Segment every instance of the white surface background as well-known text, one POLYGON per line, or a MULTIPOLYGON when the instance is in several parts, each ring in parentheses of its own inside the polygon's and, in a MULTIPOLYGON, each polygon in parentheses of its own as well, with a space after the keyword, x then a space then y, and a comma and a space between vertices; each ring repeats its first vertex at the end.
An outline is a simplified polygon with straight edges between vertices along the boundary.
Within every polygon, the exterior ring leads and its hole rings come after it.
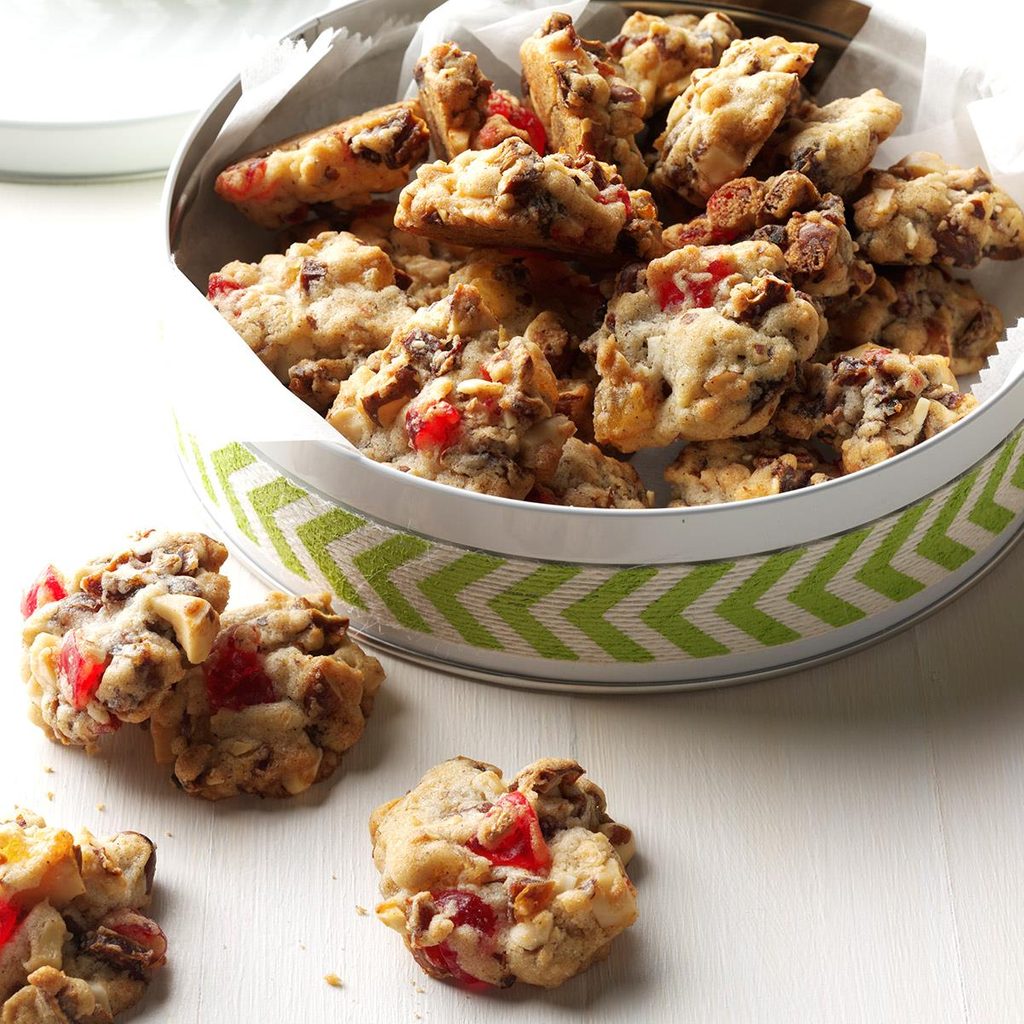
MULTIPOLYGON (((179 794, 149 758, 147 736, 123 730, 100 758, 53 746, 27 722, 19 669, 19 593, 46 561, 72 565, 139 527, 210 528, 180 471, 157 379, 185 389, 198 370, 156 344, 160 297, 158 181, 74 187, 0 185, 0 281, 4 281, 3 333, 8 366, 0 379, 7 550, 0 580, 0 658, 8 683, 0 689, 0 811, 23 803, 65 827, 143 830, 159 844, 155 915, 169 936, 171 962, 131 1021, 176 1024, 318 1024, 335 1021, 600 1022, 1014 1022, 1024 1019, 1024 711, 1021 651, 1023 547, 958 602, 908 633, 841 662, 775 681, 730 690, 659 698, 571 698, 528 694, 472 683, 383 657, 389 675, 366 735, 331 781, 286 804, 243 800, 210 805, 179 794), (641 921, 615 945, 611 959, 553 993, 525 988, 473 997, 422 976, 391 931, 355 910, 374 907, 376 884, 365 823, 371 808, 412 786, 426 767, 458 752, 492 761, 511 773, 540 755, 576 756, 607 791, 612 814, 636 829, 639 853, 631 869, 640 891, 641 921), (321 980, 329 970, 342 977, 340 991, 321 980)), ((263 589, 237 564, 229 563, 235 602, 257 597, 263 589)))

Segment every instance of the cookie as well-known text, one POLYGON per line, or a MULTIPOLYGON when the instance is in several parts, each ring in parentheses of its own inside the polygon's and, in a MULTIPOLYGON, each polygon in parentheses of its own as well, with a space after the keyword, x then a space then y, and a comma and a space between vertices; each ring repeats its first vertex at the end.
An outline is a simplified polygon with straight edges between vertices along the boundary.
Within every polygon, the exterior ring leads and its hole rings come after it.
POLYGON ((879 347, 865 346, 837 356, 829 363, 808 363, 802 366, 794 388, 780 407, 774 423, 780 431, 799 439, 818 438, 840 449, 842 470, 848 474, 883 461, 931 437, 963 418, 977 406, 977 399, 960 392, 947 358, 936 355, 909 355, 879 347))
POLYGON ((22 809, 14 817, 0 821, 0 1019, 6 1024, 105 1024, 141 1001, 154 971, 166 962, 167 940, 157 924, 142 913, 150 901, 156 861, 154 843, 137 832, 122 832, 100 840, 84 829, 77 835, 47 826, 42 817, 22 809))
POLYGON ((716 67, 696 69, 687 88, 674 102, 669 111, 666 128, 655 144, 659 154, 652 179, 700 208, 720 186, 744 174, 799 95, 801 78, 811 69, 817 49, 815 44, 791 43, 779 36, 736 40, 730 44, 716 67))
POLYGON ((209 654, 228 595, 229 581, 218 572, 228 554, 222 544, 202 534, 146 531, 135 536, 123 550, 95 560, 65 578, 51 567, 27 596, 22 609, 29 612, 23 630, 23 676, 29 688, 32 720, 54 741, 95 751, 102 736, 126 723, 144 722, 191 665, 201 663, 209 654))
POLYGON ((585 344, 594 354, 600 379, 595 396, 595 437, 599 444, 609 444, 624 452, 685 440, 711 440, 754 434, 767 425, 798 365, 815 351, 824 327, 815 306, 786 280, 786 260, 780 248, 765 241, 747 241, 728 246, 685 246, 643 267, 636 264, 621 273, 602 326, 585 344))
POLYGON ((778 245, 784 254, 790 279, 797 288, 817 298, 852 297, 862 294, 874 282, 875 272, 871 265, 861 258, 847 228, 843 200, 837 195, 822 195, 808 178, 796 171, 788 171, 762 182, 750 176, 736 179, 722 186, 708 199, 706 212, 686 223, 672 226, 663 233, 664 243, 674 249, 685 244, 712 245, 743 239, 762 239, 778 245))
POLYGON ((653 507, 653 493, 648 491, 634 468, 627 463, 605 454, 597 446, 572 437, 565 444, 555 474, 546 484, 537 486, 528 498, 533 501, 548 504, 586 508, 601 508, 636 509, 653 507))
POLYGON ((1000 310, 981 296, 969 281, 955 279, 942 269, 931 265, 886 269, 863 296, 825 306, 829 329, 825 342, 825 353, 840 352, 864 343, 896 349, 908 355, 933 354, 949 357, 951 371, 956 375, 974 373, 982 368, 1004 334, 1005 326, 1000 310))
POLYGON ((947 163, 934 153, 913 153, 885 171, 872 171, 864 181, 864 195, 854 204, 853 213, 857 241, 869 259, 878 264, 937 264, 948 267, 973 268, 985 257, 1004 261, 1024 257, 1024 213, 1006 193, 994 186, 982 168, 961 169, 947 163))
POLYGON ((581 39, 569 15, 555 12, 538 32, 524 41, 520 49, 524 91, 527 101, 543 123, 550 149, 567 155, 572 159, 588 157, 615 167, 628 188, 637 188, 646 177, 647 169, 635 139, 635 134, 643 128, 644 98, 622 77, 621 72, 602 43, 581 39))
POLYGON ((426 156, 430 136, 418 104, 412 100, 382 107, 332 125, 275 144, 232 163, 219 174, 215 183, 216 193, 262 227, 272 228, 307 219, 311 207, 324 203, 344 210, 367 204, 374 193, 387 193, 406 184, 413 166, 426 156))
POLYGON ((401 192, 394 223, 401 229, 444 242, 471 246, 542 249, 578 257, 611 254, 617 250, 648 256, 660 252, 660 225, 649 192, 628 190, 614 168, 587 158, 577 162, 562 153, 541 156, 521 139, 509 138, 491 150, 463 152, 449 163, 440 161, 420 167, 415 180, 401 192))
POLYGON ((775 434, 769 430, 748 438, 689 443, 664 473, 671 490, 670 507, 701 506, 770 496, 822 483, 839 475, 838 467, 806 444, 775 434))
POLYGON ((486 149, 494 147, 506 138, 516 137, 531 145, 541 155, 546 150, 546 136, 540 119, 508 91, 495 89, 492 81, 481 73, 476 55, 461 50, 455 43, 449 41, 434 47, 417 62, 414 73, 421 105, 429 127, 435 154, 446 161, 469 149, 486 149))
POLYGON ((396 270, 387 255, 377 246, 364 245, 353 234, 332 231, 290 246, 284 254, 268 254, 257 264, 234 261, 209 277, 208 299, 268 368, 283 382, 289 381, 289 369, 305 359, 340 359, 364 355, 386 346, 393 332, 412 314, 413 307, 397 283, 396 270))
POLYGON ((741 37, 741 32, 729 16, 720 11, 713 11, 701 18, 690 14, 662 16, 634 12, 623 24, 619 34, 607 44, 608 51, 621 68, 621 77, 644 98, 646 118, 670 103, 687 88, 694 70, 717 65, 723 53, 733 41, 741 37))
POLYGON ((152 716, 151 730, 157 762, 172 765, 175 782, 188 794, 213 801, 245 793, 266 797, 290 797, 331 776, 344 753, 360 739, 384 675, 380 662, 364 653, 347 634, 348 619, 333 613, 329 593, 296 597, 273 591, 259 604, 226 612, 211 653, 202 666, 192 669, 152 716))
POLYGON ((571 422, 555 412, 558 395, 555 375, 536 343, 517 337, 501 348, 498 324, 474 288, 459 284, 447 298, 418 311, 384 351, 373 356, 342 385, 327 419, 368 457, 416 475, 458 487, 505 497, 524 498, 537 480, 544 481, 554 472, 564 441, 574 432, 571 422))
POLYGON ((846 197, 858 188, 879 146, 896 130, 902 119, 902 107, 877 89, 871 89, 857 97, 838 99, 822 107, 810 100, 803 102, 795 115, 787 119, 767 142, 759 160, 775 174, 789 168, 803 173, 823 192, 846 197))
POLYGON ((433 978, 454 980, 466 985, 507 987, 517 980, 549 988, 560 985, 609 953, 612 940, 637 920, 635 890, 624 869, 634 849, 630 830, 608 818, 604 794, 573 760, 547 758, 533 763, 506 785, 498 768, 460 756, 435 767, 405 796, 376 808, 370 822, 374 861, 381 875, 377 918, 400 934, 420 967, 433 978))

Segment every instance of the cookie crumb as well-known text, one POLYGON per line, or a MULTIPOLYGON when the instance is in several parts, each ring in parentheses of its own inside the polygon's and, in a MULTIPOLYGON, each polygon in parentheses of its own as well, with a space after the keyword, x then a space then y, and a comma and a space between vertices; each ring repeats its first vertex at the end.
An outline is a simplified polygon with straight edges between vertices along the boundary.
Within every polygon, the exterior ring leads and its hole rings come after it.
POLYGON ((44 773, 53 774, 55 771, 53 767, 48 765, 44 765, 43 768, 44 773))
POLYGON ((95 805, 97 811, 102 812, 106 811, 106 804, 101 802, 95 805))
POLYGON ((357 915, 362 916, 368 916, 368 912, 366 908, 360 905, 356 905, 355 908, 357 915))
POLYGON ((49 801, 53 801, 55 795, 53 791, 48 791, 46 794, 47 798, 49 801))
POLYGON ((299 945, 300 950, 305 951, 307 947, 306 946, 306 945, 300 942, 299 945))
POLYGON ((324 979, 327 984, 334 988, 342 988, 342 982, 339 976, 334 973, 329 973, 324 975, 324 979))
POLYGON ((337 875, 332 873, 331 877, 333 881, 334 880, 337 880, 337 875))
POLYGON ((173 837, 173 833, 169 831, 165 832, 166 837, 171 838, 173 837))

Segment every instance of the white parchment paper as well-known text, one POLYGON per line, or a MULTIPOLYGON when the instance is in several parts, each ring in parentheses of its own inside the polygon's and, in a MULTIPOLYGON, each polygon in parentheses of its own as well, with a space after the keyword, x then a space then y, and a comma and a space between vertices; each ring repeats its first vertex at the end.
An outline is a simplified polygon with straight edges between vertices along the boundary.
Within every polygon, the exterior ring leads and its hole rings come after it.
MULTIPOLYGON (((212 182, 218 170, 237 156, 276 140, 411 94, 411 70, 420 53, 447 38, 479 54, 484 71, 505 88, 518 87, 520 42, 557 9, 572 14, 586 35, 609 38, 625 16, 615 5, 576 0, 555 4, 536 0, 450 0, 431 11, 428 0, 374 0, 372 27, 367 29, 366 4, 352 3, 352 20, 361 30, 327 29, 306 43, 282 43, 263 52, 242 73, 242 96, 188 182, 179 208, 185 209, 173 256, 186 277, 177 280, 169 324, 170 343, 191 353, 205 369, 196 390, 196 428, 251 441, 346 441, 305 405, 291 398, 204 298, 206 276, 232 259, 256 260, 275 247, 273 238, 244 219, 213 195, 212 182), (243 389, 248 401, 225 403, 218 393, 223 380, 243 389)), ((947 21, 914 0, 881 0, 818 94, 824 101, 878 87, 905 106, 901 130, 881 148, 875 165, 884 166, 915 150, 932 149, 957 165, 985 165, 999 184, 1024 205, 1024 121, 1018 115, 1024 95, 1018 56, 1012 46, 994 47, 967 60, 955 34, 937 31, 947 21)), ((960 381, 980 399, 989 399, 1024 373, 1024 270, 1019 263, 987 263, 969 274, 985 296, 998 305, 1011 328, 983 374, 960 381)))

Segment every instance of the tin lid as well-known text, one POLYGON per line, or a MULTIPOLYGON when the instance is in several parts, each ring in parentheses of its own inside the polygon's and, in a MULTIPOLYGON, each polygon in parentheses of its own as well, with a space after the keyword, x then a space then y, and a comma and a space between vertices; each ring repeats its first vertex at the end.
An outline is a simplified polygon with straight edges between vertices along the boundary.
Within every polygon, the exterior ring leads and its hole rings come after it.
POLYGON ((275 40, 298 19, 310 16, 324 6, 323 0, 154 0, 141 4, 132 0, 14 0, 0 5, 0 179, 69 180, 162 173, 168 167, 179 142, 200 107, 241 65, 245 56, 264 39, 275 40))

